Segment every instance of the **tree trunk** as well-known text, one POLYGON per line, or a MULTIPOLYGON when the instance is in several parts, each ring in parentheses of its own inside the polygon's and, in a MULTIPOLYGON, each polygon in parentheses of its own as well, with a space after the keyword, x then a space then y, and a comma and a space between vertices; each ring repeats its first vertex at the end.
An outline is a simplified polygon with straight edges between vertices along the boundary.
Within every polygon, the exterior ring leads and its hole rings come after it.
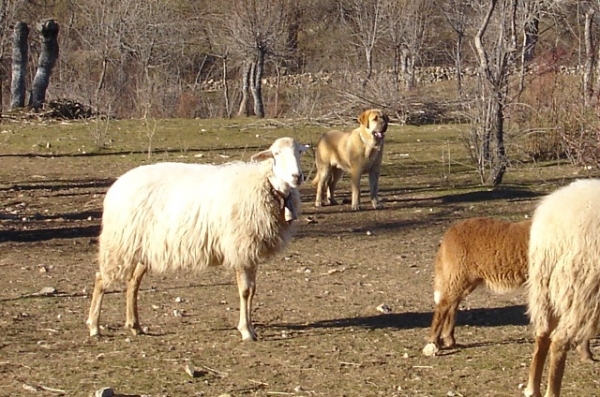
POLYGON ((372 76, 373 66, 372 48, 366 48, 365 51, 365 57, 367 69, 366 70, 366 75, 362 82, 362 86, 363 90, 365 89, 367 84, 370 80, 372 76))
POLYGON ((493 123, 495 126, 495 147, 494 158, 491 165, 490 176, 490 183, 494 186, 501 184, 507 167, 507 161, 504 142, 504 108, 505 96, 500 89, 496 94, 494 106, 496 107, 494 114, 495 119, 493 123))
POLYGON ((25 107, 26 85, 26 80, 28 52, 28 39, 29 29, 26 23, 20 21, 15 24, 13 33, 12 66, 11 97, 10 109, 25 107))
POLYGON ((456 72, 457 90, 459 97, 462 97, 462 52, 464 33, 460 32, 457 32, 457 37, 455 51, 455 66, 456 72))
POLYGON ((415 80, 414 61, 412 55, 407 47, 403 46, 401 50, 401 69, 405 82, 405 87, 407 91, 412 90, 415 86, 415 80))
POLYGON ((257 58, 251 76, 252 79, 250 87, 253 96, 254 102, 254 112, 257 117, 261 118, 265 117, 264 105, 262 93, 262 80, 264 65, 265 56, 265 52, 263 49, 259 49, 257 54, 257 58))
POLYGON ((249 98, 248 93, 250 84, 251 72, 253 68, 253 62, 248 60, 244 62, 242 74, 242 82, 241 93, 242 95, 238 112, 238 116, 249 116, 249 108, 248 104, 249 98))
POLYGON ((59 55, 59 47, 57 38, 59 31, 59 25, 53 20, 47 20, 40 24, 39 28, 41 33, 42 39, 41 51, 38 63, 37 71, 32 84, 32 91, 30 99, 30 104, 35 110, 39 110, 45 101, 46 91, 48 87, 51 74, 59 55))
POLYGON ((593 64, 594 62, 594 55, 592 39, 592 31, 594 10, 590 8, 590 10, 586 13, 585 18, 584 43, 585 45, 585 60, 583 78, 584 106, 589 106, 592 95, 592 89, 591 85, 593 64))
POLYGON ((226 114, 226 118, 231 118, 232 114, 231 106, 229 98, 228 72, 228 68, 227 63, 228 56, 224 55, 222 58, 223 67, 222 74, 222 78, 224 90, 224 98, 226 114))
POLYGON ((524 54, 523 60, 526 62, 531 62, 534 58, 535 49, 539 38, 539 17, 540 19, 539 12, 535 15, 526 23, 524 33, 525 37, 524 54))

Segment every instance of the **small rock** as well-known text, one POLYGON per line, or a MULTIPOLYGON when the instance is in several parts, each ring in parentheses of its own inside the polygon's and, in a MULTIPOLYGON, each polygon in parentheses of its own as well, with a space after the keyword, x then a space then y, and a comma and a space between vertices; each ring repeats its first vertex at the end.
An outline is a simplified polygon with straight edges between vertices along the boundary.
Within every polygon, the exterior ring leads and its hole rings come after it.
POLYGON ((228 393, 224 393, 218 396, 219 397, 232 397, 232 395, 228 393))
POLYGON ((39 272, 42 273, 47 273, 48 271, 48 269, 43 265, 39 265, 39 272))
POLYGON ((367 236, 371 236, 374 234, 370 231, 367 231, 366 234, 367 236))
POLYGON ((298 393, 303 391, 303 388, 301 386, 297 386, 293 389, 294 391, 294 392, 298 393))
POLYGON ((109 387, 105 387, 105 388, 100 389, 95 392, 94 397, 112 397, 116 394, 115 393, 113 389, 109 387))
POLYGON ((409 358, 409 354, 408 353, 404 353, 403 356, 404 359, 408 359, 409 358))
POLYGON ((191 362, 184 367, 185 372, 191 377, 194 378, 196 375, 195 367, 194 366, 191 362))
POLYGON ((173 315, 176 317, 181 317, 183 316, 181 311, 180 311, 176 309, 173 310, 173 315))
POLYGON ((151 306, 153 310, 157 310, 161 307, 159 306, 154 304, 151 306))
POLYGON ((375 309, 379 312, 384 313, 391 313, 392 311, 392 309, 388 306, 385 304, 381 304, 375 309))
POLYGON ((180 303, 184 301, 183 300, 181 297, 176 297, 175 300, 176 303, 180 303))
POLYGON ((58 292, 55 288, 51 287, 45 287, 37 293, 40 295, 48 296, 50 295, 54 295, 58 293, 58 292))

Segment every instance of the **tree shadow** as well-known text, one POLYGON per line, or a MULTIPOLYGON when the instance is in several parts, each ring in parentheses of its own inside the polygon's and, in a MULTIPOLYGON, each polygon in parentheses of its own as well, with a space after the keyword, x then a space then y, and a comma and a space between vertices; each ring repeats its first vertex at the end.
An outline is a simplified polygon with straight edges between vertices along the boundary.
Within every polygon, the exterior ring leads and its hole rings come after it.
POLYGON ((100 225, 91 225, 87 226, 82 226, 62 228, 33 229, 21 230, 8 230, 0 231, 0 242, 34 242, 45 241, 53 239, 63 239, 88 238, 97 237, 100 232, 100 225))
MULTIPOLYGON (((316 322, 300 324, 276 324, 272 326, 276 327, 297 330, 329 328, 341 328, 358 327, 372 329, 382 329, 386 328, 397 329, 403 329, 426 328, 430 326, 433 316, 433 312, 406 312, 404 313, 393 313, 362 317, 346 318, 316 321, 316 322)), ((529 324, 529 319, 526 313, 526 307, 523 305, 514 305, 510 306, 493 308, 481 308, 458 311, 456 326, 466 326, 495 327, 511 325, 516 325, 523 326, 529 324)))

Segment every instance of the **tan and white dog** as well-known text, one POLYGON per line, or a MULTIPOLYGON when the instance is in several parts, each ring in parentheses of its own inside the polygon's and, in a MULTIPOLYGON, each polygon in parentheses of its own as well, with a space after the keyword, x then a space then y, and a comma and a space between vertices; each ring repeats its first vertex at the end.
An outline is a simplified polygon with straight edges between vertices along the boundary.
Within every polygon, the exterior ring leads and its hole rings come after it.
POLYGON ((353 210, 360 210, 360 179, 362 174, 369 172, 370 199, 374 208, 380 208, 378 196, 378 185, 384 145, 385 135, 389 121, 389 117, 379 109, 371 109, 363 112, 358 119, 360 126, 351 132, 347 132, 336 130, 329 131, 323 134, 319 140, 315 151, 316 163, 316 175, 312 182, 317 188, 315 206, 336 204, 334 197, 334 192, 336 185, 345 171, 351 176, 352 195, 351 205, 353 210), (324 197, 324 188, 327 188, 327 198, 324 197))

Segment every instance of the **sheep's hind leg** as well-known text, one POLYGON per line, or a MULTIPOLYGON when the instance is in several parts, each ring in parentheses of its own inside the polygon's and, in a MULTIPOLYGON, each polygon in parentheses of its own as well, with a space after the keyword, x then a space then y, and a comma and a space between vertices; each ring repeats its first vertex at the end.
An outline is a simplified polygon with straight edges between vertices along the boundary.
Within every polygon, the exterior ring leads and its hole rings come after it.
POLYGON ((560 394, 561 386, 564 373, 569 344, 565 342, 565 339, 554 337, 551 342, 550 347, 550 359, 548 377, 548 386, 545 397, 558 397, 560 394))
POLYGON ((448 314, 449 307, 449 303, 443 296, 435 305, 433 317, 430 329, 430 334, 427 345, 424 348, 422 352, 424 356, 435 356, 439 351, 441 344, 442 344, 441 335, 446 318, 448 314))
POLYGON ((535 338, 535 345, 531 363, 530 366, 528 384, 523 394, 527 397, 541 397, 540 387, 544 365, 550 345, 550 331, 538 332, 535 338))
POLYGON ((97 272, 95 276, 95 283, 88 318, 86 322, 90 332, 90 336, 100 336, 100 330, 98 325, 99 321, 100 312, 105 289, 105 285, 100 272, 97 272))
POLYGON ((236 275, 240 300, 240 320, 237 328, 242 335, 242 341, 257 341, 257 336, 252 324, 251 316, 252 312, 252 303, 255 292, 256 285, 255 281, 256 275, 256 267, 254 266, 247 268, 236 268, 236 275))
POLYGON ((136 266, 134 271, 127 282, 126 303, 126 319, 125 328, 131 329, 131 332, 135 335, 143 334, 143 331, 139 321, 138 306, 138 293, 141 281, 147 270, 146 266, 140 263, 139 262, 136 266))

